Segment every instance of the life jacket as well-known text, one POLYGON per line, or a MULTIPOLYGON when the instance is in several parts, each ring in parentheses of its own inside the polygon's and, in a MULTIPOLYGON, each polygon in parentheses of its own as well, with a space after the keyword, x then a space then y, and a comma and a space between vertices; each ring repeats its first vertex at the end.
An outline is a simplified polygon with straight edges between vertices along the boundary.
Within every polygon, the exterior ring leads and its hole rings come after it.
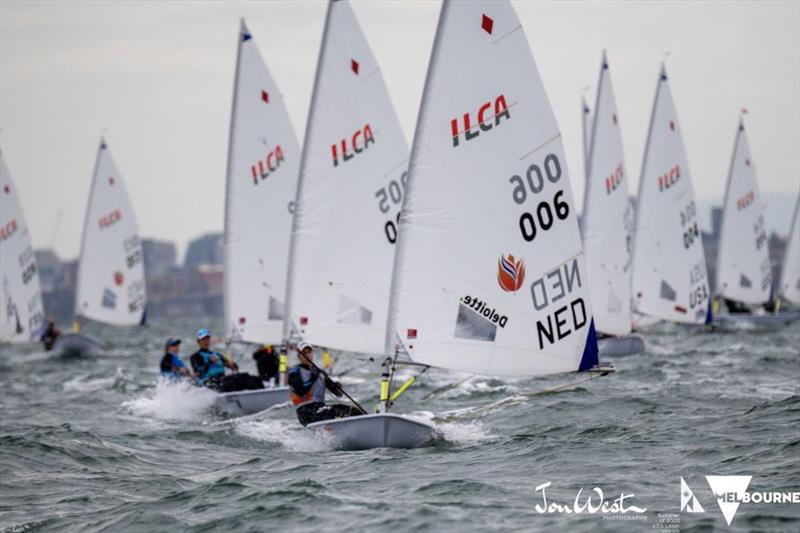
POLYGON ((309 370, 299 365, 290 369, 288 374, 290 400, 296 408, 308 403, 324 403, 325 397, 325 380, 314 374, 309 370))
POLYGON ((199 350, 191 356, 190 361, 194 370, 198 375, 198 380, 203 383, 210 378, 224 375, 225 369, 222 355, 212 351, 199 350), (216 356, 216 362, 211 363, 210 358, 216 356))

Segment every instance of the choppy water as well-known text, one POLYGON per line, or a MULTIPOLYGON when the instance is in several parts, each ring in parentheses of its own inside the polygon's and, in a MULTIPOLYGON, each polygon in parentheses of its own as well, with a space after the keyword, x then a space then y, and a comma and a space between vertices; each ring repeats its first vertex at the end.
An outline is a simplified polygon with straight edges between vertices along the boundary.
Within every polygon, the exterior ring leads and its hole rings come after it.
MULTIPOLYGON (((95 359, 60 359, 33 347, 0 346, 0 531, 254 531, 365 530, 400 531, 664 530, 659 519, 680 520, 681 530, 728 529, 704 475, 753 475, 749 491, 800 491, 800 328, 797 324, 770 333, 748 330, 725 334, 664 327, 647 336, 648 353, 616 360, 617 374, 552 394, 530 394, 579 379, 577 375, 509 382, 431 371, 400 400, 396 410, 433 420, 446 439, 434 447, 416 450, 333 451, 298 425, 290 408, 280 408, 241 419, 225 420, 207 411, 214 394, 200 389, 156 385, 156 369, 164 338, 177 334, 187 340, 200 324, 186 320, 127 332, 96 326, 84 330, 115 347, 111 354, 95 359), (536 487, 549 481, 548 500, 571 506, 579 489, 583 488, 582 501, 598 486, 608 501, 628 493, 625 504, 648 509, 637 521, 622 520, 634 514, 540 514, 534 507, 543 500, 536 487), (685 479, 705 509, 705 514, 680 513, 680 477, 685 479)), ((800 531, 800 504, 763 505, 742 503, 731 525, 734 530, 800 531)), ((347 388, 367 405, 376 401, 378 365, 342 356, 336 365, 347 388)), ((240 366, 253 368, 247 355, 240 366)), ((184 356, 194 343, 184 344, 184 356)))

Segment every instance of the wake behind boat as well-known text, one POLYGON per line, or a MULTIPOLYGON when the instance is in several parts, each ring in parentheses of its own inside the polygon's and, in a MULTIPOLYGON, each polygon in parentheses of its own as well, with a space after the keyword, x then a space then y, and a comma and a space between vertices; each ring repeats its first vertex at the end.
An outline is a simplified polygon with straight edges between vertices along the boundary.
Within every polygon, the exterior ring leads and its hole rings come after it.
POLYGON ((214 403, 214 408, 226 415, 232 417, 238 417, 256 413, 277 405, 289 403, 289 390, 287 386, 280 387, 219 393, 214 403))

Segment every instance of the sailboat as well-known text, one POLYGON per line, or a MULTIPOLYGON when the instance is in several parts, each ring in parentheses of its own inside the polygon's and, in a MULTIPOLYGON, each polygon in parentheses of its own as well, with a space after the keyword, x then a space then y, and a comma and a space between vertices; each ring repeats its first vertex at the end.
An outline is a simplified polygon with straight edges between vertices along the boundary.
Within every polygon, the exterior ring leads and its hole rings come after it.
POLYGON ((768 241, 762 200, 757 183, 756 168, 750 150, 743 120, 740 116, 727 182, 723 209, 717 271, 717 294, 727 306, 730 314, 716 314, 715 322, 723 325, 742 322, 761 325, 779 325, 798 317, 793 313, 766 313, 763 306, 770 303, 772 295, 772 269, 768 249, 768 241))
POLYGON ((392 267, 398 230, 397 223, 405 192, 408 148, 379 67, 349 3, 343 0, 330 2, 328 6, 305 135, 290 249, 286 296, 287 311, 283 334, 287 342, 301 338, 311 344, 345 352, 371 354, 383 352, 392 267))
POLYGON ((789 239, 786 246, 785 252, 778 289, 779 301, 783 299, 795 306, 800 307, 800 197, 798 197, 793 216, 789 239))
MULTIPOLYGON (((122 178, 112 159, 107 143, 101 139, 97 154, 83 231, 80 257, 78 267, 75 309, 76 325, 79 319, 87 319, 118 327, 136 326, 145 323, 147 301, 143 262, 143 253, 135 215, 122 178)), ((87 356, 105 349, 98 341, 77 331, 60 336, 54 345, 54 350, 63 353, 74 352, 87 356)))
POLYGON ((707 272, 691 177, 665 67, 662 63, 658 79, 640 178, 633 248, 633 271, 632 286, 634 311, 646 317, 686 324, 705 324, 710 322, 711 314, 707 272))
MULTIPOLYGON (((283 97, 269 72, 250 32, 242 19, 237 39, 237 61, 231 119, 226 190, 224 277, 224 319, 227 339, 254 344, 280 344, 284 317, 284 297, 288 253, 301 151, 283 97)), ((221 393, 215 404, 217 409, 233 416, 255 413, 271 406, 289 401, 288 387, 282 386, 263 389, 221 393)))
POLYGON ((602 355, 626 355, 644 351, 644 341, 639 335, 632 335, 631 288, 631 246, 634 214, 628 196, 627 178, 619 121, 606 53, 603 51, 587 159, 587 179, 585 189, 582 223, 583 242, 592 297, 595 325, 600 338, 598 342, 602 355))
POLYGON ((517 377, 597 369, 598 357, 586 268, 560 132, 517 15, 509 2, 445 2, 442 6, 416 126, 393 273, 379 412, 375 414, 309 424, 309 428, 325 434, 341 449, 360 449, 383 446, 410 448, 429 444, 436 439, 435 427, 409 417, 388 412, 402 387, 391 391, 393 368, 405 357, 415 364, 477 374, 517 377))
POLYGON ((37 340, 45 324, 45 320, 38 271, 29 231, 23 213, 17 190, 12 180, 1 150, 0 152, 0 343, 23 343, 37 340))

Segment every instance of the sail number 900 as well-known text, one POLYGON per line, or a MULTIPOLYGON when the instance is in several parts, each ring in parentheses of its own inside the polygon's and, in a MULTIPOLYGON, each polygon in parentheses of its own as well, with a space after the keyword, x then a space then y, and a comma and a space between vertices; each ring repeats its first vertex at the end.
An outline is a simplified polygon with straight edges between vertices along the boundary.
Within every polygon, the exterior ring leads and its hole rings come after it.
MULTIPOLYGON (((512 197, 515 202, 520 205, 526 202, 528 197, 528 191, 533 194, 540 194, 544 189, 546 180, 554 184, 558 182, 562 175, 562 169, 558 157, 551 153, 545 157, 542 166, 534 163, 529 166, 525 173, 525 179, 518 175, 514 175, 508 180, 514 187, 512 191, 512 197)), ((553 226, 555 219, 564 220, 569 216, 569 204, 563 200, 563 190, 557 190, 551 202, 545 200, 538 203, 534 212, 524 212, 520 215, 519 222, 520 231, 524 239, 529 242, 534 240, 537 234, 537 227, 544 231, 548 230, 553 226)))

